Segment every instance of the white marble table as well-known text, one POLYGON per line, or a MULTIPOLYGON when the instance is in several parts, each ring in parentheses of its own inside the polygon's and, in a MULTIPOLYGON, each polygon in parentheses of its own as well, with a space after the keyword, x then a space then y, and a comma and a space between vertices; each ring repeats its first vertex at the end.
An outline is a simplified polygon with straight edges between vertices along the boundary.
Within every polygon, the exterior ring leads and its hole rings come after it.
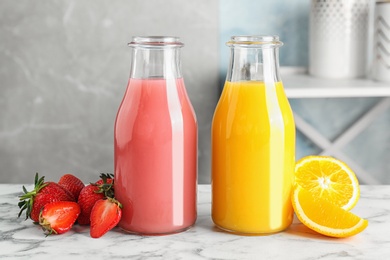
POLYGON ((369 220, 369 226, 365 231, 353 237, 345 239, 337 239, 325 237, 309 230, 295 219, 293 225, 287 230, 278 234, 263 236, 239 236, 223 232, 215 228, 210 217, 210 205, 211 194, 209 185, 200 185, 198 201, 198 219, 194 227, 183 233, 165 236, 143 237, 124 233, 119 229, 115 229, 99 239, 92 239, 89 235, 89 228, 75 225, 72 231, 62 235, 45 237, 39 227, 32 224, 30 220, 26 221, 22 218, 17 219, 18 210, 17 204, 22 185, 8 184, 0 184, 0 259, 65 259, 69 256, 73 259, 227 259, 363 259, 390 259, 390 185, 384 186, 361 186, 361 198, 356 207, 351 211, 369 220))

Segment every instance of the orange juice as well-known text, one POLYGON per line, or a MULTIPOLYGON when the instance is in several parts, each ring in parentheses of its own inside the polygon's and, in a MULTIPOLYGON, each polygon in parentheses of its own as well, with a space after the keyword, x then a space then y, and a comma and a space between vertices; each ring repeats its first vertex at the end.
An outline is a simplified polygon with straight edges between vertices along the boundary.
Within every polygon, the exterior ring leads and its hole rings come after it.
POLYGON ((222 229, 236 233, 251 234, 273 233, 286 229, 291 223, 293 219, 293 211, 290 198, 293 184, 293 175, 295 160, 295 127, 292 112, 284 91, 282 82, 241 81, 233 82, 226 81, 222 94, 214 114, 212 129, 212 217, 215 224, 222 229))

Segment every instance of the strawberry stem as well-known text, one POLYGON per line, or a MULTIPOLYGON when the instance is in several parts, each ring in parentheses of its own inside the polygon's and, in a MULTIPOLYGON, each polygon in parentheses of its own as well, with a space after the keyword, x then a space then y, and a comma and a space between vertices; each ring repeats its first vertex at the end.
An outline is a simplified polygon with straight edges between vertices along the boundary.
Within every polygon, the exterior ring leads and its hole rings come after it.
POLYGON ((99 185, 95 183, 93 184, 92 182, 91 184, 99 187, 100 188, 96 191, 94 192, 99 193, 103 193, 106 198, 113 198, 115 197, 114 186, 114 175, 111 173, 102 173, 101 172, 100 177, 103 182, 104 183, 99 185), (110 179, 111 181, 109 182, 106 180, 110 179))
POLYGON ((40 179, 37 172, 34 181, 34 189, 31 191, 27 191, 27 190, 24 185, 22 188, 24 193, 24 194, 20 196, 19 197, 19 201, 20 200, 18 204, 19 208, 21 209, 18 215, 18 219, 22 214, 25 209, 26 211, 26 216, 25 220, 27 220, 31 213, 35 196, 39 193, 39 191, 47 185, 48 184, 44 182, 44 177, 43 175, 40 179))
POLYGON ((119 208, 122 208, 123 207, 121 203, 117 200, 115 198, 111 198, 110 197, 106 198, 106 199, 113 203, 118 205, 119 208))

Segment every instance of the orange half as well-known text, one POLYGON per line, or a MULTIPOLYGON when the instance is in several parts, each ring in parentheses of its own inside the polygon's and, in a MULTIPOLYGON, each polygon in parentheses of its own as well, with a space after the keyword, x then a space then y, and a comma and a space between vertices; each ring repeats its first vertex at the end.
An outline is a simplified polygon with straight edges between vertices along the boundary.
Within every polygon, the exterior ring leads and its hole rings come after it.
POLYGON ((354 214, 339 207, 323 199, 316 196, 309 191, 297 185, 294 190, 292 198, 292 202, 295 213, 300 221, 306 226, 315 231, 326 236, 343 238, 355 235, 363 231, 367 227, 368 221, 359 217, 354 214))
POLYGON ((309 191, 316 197, 323 199, 346 210, 352 209, 356 204, 359 198, 360 194, 359 184, 355 174, 345 163, 335 158, 327 156, 308 156, 301 159, 296 163, 295 170, 295 183, 309 191))

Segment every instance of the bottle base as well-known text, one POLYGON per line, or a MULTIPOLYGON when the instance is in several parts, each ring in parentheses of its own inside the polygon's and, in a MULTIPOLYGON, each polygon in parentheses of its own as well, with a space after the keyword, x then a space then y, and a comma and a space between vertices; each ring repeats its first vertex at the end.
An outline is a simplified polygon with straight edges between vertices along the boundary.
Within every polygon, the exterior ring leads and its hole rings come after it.
POLYGON ((137 235, 142 236, 162 236, 175 234, 179 233, 184 232, 190 229, 195 225, 193 224, 190 226, 186 227, 170 231, 162 232, 146 232, 130 230, 127 230, 121 227, 119 228, 125 232, 129 234, 137 235))
POLYGON ((226 232, 237 235, 246 236, 266 236, 276 234, 281 232, 287 229, 290 225, 281 228, 268 231, 252 232, 248 232, 233 230, 226 228, 214 223, 217 228, 225 232, 226 232))

